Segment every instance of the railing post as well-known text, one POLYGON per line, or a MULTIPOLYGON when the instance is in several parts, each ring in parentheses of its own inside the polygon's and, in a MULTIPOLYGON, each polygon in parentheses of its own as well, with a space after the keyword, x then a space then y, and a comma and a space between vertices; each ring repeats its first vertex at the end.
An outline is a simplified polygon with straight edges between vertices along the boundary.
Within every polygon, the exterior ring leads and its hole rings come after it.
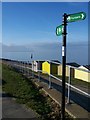
POLYGON ((69 65, 69 72, 68 85, 68 93, 67 104, 70 104, 70 90, 71 78, 71 67, 69 65))
POLYGON ((40 81, 40 71, 38 69, 38 81, 40 81))
POLYGON ((24 63, 24 75, 26 73, 25 68, 25 60, 24 63))
POLYGON ((23 66, 22 71, 23 69, 23 75, 24 73, 24 63, 23 61, 23 66))
POLYGON ((40 62, 38 60, 38 81, 40 81, 40 62))
POLYGON ((34 61, 32 61, 32 78, 34 78, 34 71, 33 73, 34 69, 34 61))
POLYGON ((25 61, 25 74, 27 74, 26 63, 28 61, 25 61))
POLYGON ((20 73, 22 71, 21 62, 20 60, 20 73))
POLYGON ((26 61, 26 75, 28 75, 28 71, 27 67, 28 65, 28 61, 26 61))
POLYGON ((22 72, 22 60, 21 62, 21 74, 22 72))
POLYGON ((21 71, 20 60, 19 62, 19 72, 21 72, 20 69, 21 71))
POLYGON ((27 65, 28 69, 28 78, 29 76, 29 60, 27 65))
POLYGON ((22 72, 21 60, 20 63, 20 72, 22 72))
MULTIPOLYGON (((49 73, 49 90, 51 87, 51 77, 49 73)), ((51 72, 51 62, 49 60, 50 66, 50 74, 51 72)))
POLYGON ((24 75, 25 73, 25 60, 24 62, 24 75))
POLYGON ((24 61, 23 63, 23 75, 24 73, 24 61))
POLYGON ((49 90, 51 87, 51 77, 49 73, 49 90))
POLYGON ((27 60, 25 64, 26 76, 27 74, 27 60))

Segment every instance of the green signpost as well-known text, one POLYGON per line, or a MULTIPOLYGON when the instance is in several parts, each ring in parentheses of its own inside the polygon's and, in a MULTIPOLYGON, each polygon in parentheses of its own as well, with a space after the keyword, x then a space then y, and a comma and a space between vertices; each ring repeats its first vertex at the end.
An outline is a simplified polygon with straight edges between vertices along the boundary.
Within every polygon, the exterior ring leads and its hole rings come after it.
MULTIPOLYGON (((80 13, 68 14, 67 17, 67 22, 74 22, 78 21, 83 20, 86 18, 86 13, 84 12, 78 12, 80 13)), ((64 30, 64 25, 60 25, 56 27, 56 35, 58 36, 62 35, 62 34, 64 30)))
POLYGON ((58 36, 62 35, 64 26, 62 25, 61 25, 57 27, 56 30, 56 35, 58 36))
POLYGON ((84 20, 86 17, 86 13, 82 12, 78 13, 68 15, 67 20, 67 22, 73 22, 81 20, 84 20))
POLYGON ((66 42, 67 28, 67 23, 72 22, 83 20, 86 18, 86 13, 82 12, 78 12, 80 13, 70 14, 68 14, 64 13, 63 18, 62 25, 61 25, 57 27, 56 28, 56 35, 58 36, 63 35, 62 51, 62 96, 61 111, 61 120, 65 120, 65 80, 66 76, 65 78, 66 72, 66 42))

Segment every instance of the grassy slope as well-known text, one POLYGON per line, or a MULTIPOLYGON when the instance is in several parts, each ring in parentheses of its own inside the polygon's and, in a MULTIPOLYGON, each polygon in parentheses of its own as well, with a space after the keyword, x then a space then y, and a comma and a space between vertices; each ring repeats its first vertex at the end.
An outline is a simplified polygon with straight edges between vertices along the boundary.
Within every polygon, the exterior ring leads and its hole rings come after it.
MULTIPOLYGON (((14 97, 15 97, 17 102, 22 103, 36 111, 39 115, 39 117, 43 120, 59 120, 60 118, 60 106, 58 105, 48 97, 41 91, 38 89, 32 81, 26 78, 19 73, 15 69, 11 68, 10 69, 7 65, 3 64, 2 67, 3 67, 2 71, 3 75, 2 73, 3 83, 3 91, 7 92, 10 95, 14 97)), ((69 117, 69 119, 73 119, 71 118, 66 114, 66 117, 69 117)))
POLYGON ((48 102, 47 103, 47 99, 39 92, 38 88, 36 88, 34 84, 30 81, 22 76, 21 74, 17 73, 14 69, 10 69, 5 65, 3 65, 3 70, 2 68, 3 75, 2 73, 3 81, 3 91, 5 91, 11 95, 12 96, 14 96, 19 103, 23 103, 27 105, 33 109, 37 111, 36 112, 42 116, 44 113, 44 118, 47 118, 48 120, 48 116, 47 115, 51 112, 51 108, 48 102))

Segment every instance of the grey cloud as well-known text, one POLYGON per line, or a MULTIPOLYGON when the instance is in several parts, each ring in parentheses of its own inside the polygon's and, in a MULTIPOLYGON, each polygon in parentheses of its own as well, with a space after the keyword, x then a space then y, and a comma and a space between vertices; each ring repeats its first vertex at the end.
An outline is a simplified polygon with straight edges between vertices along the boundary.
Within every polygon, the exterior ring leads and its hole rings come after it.
MULTIPOLYGON (((29 45, 25 46, 27 45, 23 46, 11 46, 3 45, 3 57, 6 57, 14 59, 25 60, 31 60, 30 56, 31 54, 32 52, 33 54, 33 61, 35 58, 35 60, 39 59, 37 60, 48 60, 46 59, 50 60, 55 59, 56 61, 56 59, 60 61, 62 61, 62 44, 58 43, 60 42, 55 42, 53 43, 35 43, 35 44, 33 43, 29 45), (11 52, 4 52, 4 50, 7 51, 13 51, 11 52), (18 51, 20 52, 17 52, 18 51)), ((67 58, 67 62, 76 62, 82 65, 84 64, 88 64, 88 44, 83 42, 84 43, 67 43, 67 54, 66 52, 67 58)))

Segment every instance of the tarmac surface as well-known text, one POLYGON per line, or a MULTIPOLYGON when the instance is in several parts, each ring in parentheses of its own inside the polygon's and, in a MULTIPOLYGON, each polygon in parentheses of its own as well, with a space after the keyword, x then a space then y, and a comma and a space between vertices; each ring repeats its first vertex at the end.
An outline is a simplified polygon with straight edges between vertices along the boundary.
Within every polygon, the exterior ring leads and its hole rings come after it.
POLYGON ((6 94, 4 94, 2 100, 2 118, 28 118, 37 120, 36 117, 37 119, 36 115, 37 116, 35 112, 30 109, 28 109, 23 105, 16 103, 15 100, 10 97, 6 96, 6 94))
POLYGON ((26 108, 26 106, 21 104, 16 103, 15 99, 11 97, 10 97, 5 93, 3 91, 2 98, 2 120, 6 120, 10 119, 11 120, 12 117, 14 120, 16 119, 14 118, 18 118, 18 120, 22 119, 23 120, 39 120, 37 117, 36 111, 35 113, 32 109, 28 108, 30 109, 26 108))

